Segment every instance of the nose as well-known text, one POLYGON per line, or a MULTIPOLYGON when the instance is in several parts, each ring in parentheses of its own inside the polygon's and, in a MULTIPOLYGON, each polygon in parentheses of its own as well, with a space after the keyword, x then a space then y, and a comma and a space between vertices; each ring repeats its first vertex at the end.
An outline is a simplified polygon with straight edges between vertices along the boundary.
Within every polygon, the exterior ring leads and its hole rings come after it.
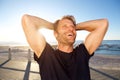
POLYGON ((75 27, 74 26, 70 26, 67 28, 71 31, 74 31, 75 29, 75 27))

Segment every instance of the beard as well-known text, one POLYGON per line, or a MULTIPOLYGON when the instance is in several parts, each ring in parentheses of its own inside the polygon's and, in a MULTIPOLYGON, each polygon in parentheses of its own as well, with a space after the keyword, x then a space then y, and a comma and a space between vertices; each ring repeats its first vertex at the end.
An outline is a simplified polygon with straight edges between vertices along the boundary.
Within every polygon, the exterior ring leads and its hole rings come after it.
POLYGON ((76 34, 71 35, 67 34, 59 34, 56 39, 57 39, 58 43, 69 45, 73 45, 75 41, 76 37, 76 34))

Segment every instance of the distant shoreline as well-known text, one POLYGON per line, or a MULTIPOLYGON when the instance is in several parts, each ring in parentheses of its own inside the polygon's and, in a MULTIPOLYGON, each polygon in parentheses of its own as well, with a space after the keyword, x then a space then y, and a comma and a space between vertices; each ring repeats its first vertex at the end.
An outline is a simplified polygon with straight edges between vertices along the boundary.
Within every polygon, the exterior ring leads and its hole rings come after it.
MULTIPOLYGON (((95 52, 96 54, 109 55, 115 55, 120 56, 120 40, 103 40, 102 44, 101 44, 97 50, 95 52)), ((2 42, 2 43, 0 41, 1 46, 0 44, 0 52, 2 50, 8 50, 9 48, 18 49, 16 48, 21 49, 31 49, 29 45, 18 44, 17 42, 8 42, 6 43, 2 42)), ((53 48, 57 48, 57 42, 47 42, 51 45, 52 45, 53 48)), ((74 46, 76 46, 84 41, 80 40, 76 40, 76 43, 75 41, 74 46)))
MULTIPOLYGON (((27 42, 21 43, 23 42, 19 42, 9 41, 0 41, 0 46, 29 46, 27 42)), ((106 42, 112 41, 117 42, 118 41, 119 42, 120 40, 103 40, 103 43, 106 42)), ((57 42, 55 41, 50 41, 52 42, 47 42, 50 43, 52 45, 57 45, 57 42)), ((76 39, 75 44, 78 43, 76 44, 83 42, 83 40, 77 40, 76 39)), ((119 43, 119 44, 120 44, 120 43, 119 43)))

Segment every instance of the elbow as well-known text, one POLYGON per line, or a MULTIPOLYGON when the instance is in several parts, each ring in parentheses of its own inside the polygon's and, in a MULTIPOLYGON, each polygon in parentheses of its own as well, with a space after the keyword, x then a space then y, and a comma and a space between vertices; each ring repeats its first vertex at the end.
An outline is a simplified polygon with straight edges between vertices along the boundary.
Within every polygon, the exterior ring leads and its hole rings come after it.
POLYGON ((104 18, 106 19, 103 19, 103 26, 107 29, 109 25, 109 23, 108 19, 104 18))
POLYGON ((102 29, 103 30, 107 31, 109 24, 109 23, 108 19, 104 18, 105 19, 101 19, 99 24, 100 24, 98 28, 102 29))
POLYGON ((29 16, 28 14, 24 14, 22 17, 22 22, 26 22, 24 21, 28 20, 29 16))
POLYGON ((21 21, 22 25, 22 27, 26 26, 27 23, 29 19, 29 15, 28 14, 24 14, 22 17, 21 21))
POLYGON ((30 18, 28 17, 31 15, 26 14, 25 13, 22 17, 22 19, 30 18))

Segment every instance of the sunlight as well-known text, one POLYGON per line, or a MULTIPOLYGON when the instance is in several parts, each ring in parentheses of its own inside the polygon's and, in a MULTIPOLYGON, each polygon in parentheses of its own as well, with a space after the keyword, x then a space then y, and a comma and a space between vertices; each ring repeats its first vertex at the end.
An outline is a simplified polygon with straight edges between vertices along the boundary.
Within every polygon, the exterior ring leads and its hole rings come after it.
POLYGON ((85 40, 86 36, 90 33, 89 32, 85 31, 77 31, 77 35, 76 40, 85 40))
POLYGON ((19 27, 10 27, 6 29, 6 28, 2 30, 1 30, 0 34, 1 32, 0 37, 1 35, 0 40, 0 41, 5 42, 12 42, 10 43, 15 42, 23 45, 27 45, 27 42, 23 31, 21 26, 19 27))
POLYGON ((43 34, 46 39, 46 41, 51 43, 56 41, 56 39, 55 38, 52 30, 49 30, 44 28, 39 30, 42 34, 43 34))

